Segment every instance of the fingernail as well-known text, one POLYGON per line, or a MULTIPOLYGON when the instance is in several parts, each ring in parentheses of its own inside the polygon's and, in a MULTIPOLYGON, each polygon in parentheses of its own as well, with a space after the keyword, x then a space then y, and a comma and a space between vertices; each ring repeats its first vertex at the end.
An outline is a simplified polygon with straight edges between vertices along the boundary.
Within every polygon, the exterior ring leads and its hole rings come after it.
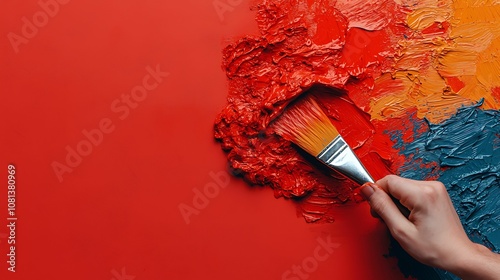
POLYGON ((362 187, 360 193, 361 191, 361 194, 365 200, 369 200, 369 199, 374 192, 374 187, 372 183, 365 183, 362 187))

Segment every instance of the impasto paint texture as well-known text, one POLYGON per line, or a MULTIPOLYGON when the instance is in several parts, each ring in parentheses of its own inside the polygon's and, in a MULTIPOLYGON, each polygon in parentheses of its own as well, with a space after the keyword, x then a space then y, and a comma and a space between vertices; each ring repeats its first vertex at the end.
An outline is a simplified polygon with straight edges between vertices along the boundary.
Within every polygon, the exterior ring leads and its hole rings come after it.
POLYGON ((276 197, 296 198, 300 213, 307 222, 332 222, 335 218, 335 207, 358 201, 353 184, 319 165, 298 148, 277 136, 270 125, 296 97, 307 94, 315 95, 327 114, 364 164, 376 179, 390 173, 416 179, 437 179, 446 184, 467 231, 473 238, 495 250, 500 249, 499 214, 500 182, 498 175, 500 152, 499 148, 500 68, 500 1, 434 1, 430 0, 414 1, 395 0, 377 1, 314 1, 290 0, 286 1, 263 1, 254 7, 260 35, 241 38, 224 49, 223 66, 229 81, 228 104, 215 121, 215 137, 220 140, 232 167, 240 172, 250 184, 266 185, 274 189, 276 197))
POLYGON ((401 143, 401 150, 409 160, 399 171, 403 176, 420 179, 426 179, 431 173, 446 185, 461 219, 469 233, 475 240, 485 244, 496 250, 500 249, 500 222, 498 213, 500 208, 500 153, 495 151, 500 147, 500 112, 496 110, 482 110, 479 105, 459 109, 457 114, 439 124, 421 124, 427 127, 426 131, 418 136, 413 143, 401 143))

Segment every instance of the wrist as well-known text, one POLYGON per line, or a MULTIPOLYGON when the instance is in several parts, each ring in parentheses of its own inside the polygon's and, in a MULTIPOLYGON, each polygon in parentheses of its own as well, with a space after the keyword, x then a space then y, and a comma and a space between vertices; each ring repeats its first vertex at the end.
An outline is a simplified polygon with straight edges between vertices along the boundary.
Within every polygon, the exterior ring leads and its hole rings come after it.
POLYGON ((471 242, 469 249, 462 253, 459 258, 455 263, 451 264, 449 268, 443 268, 453 273, 463 279, 497 279, 490 273, 493 272, 490 267, 497 265, 499 260, 497 255, 489 249, 483 245, 471 242))

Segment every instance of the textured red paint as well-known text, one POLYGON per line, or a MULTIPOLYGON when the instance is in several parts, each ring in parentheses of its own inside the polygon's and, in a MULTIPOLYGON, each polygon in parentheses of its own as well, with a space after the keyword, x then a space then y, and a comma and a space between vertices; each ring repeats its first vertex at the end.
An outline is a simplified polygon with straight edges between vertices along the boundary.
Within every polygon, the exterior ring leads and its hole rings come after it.
POLYGON ((345 40, 345 30, 347 26, 347 20, 335 9, 331 6, 325 7, 325 9, 321 11, 318 11, 314 20, 317 29, 314 36, 312 38, 312 42, 318 45, 322 45, 334 42, 341 42, 345 40))
MULTIPOLYGON (((397 45, 391 38, 403 38, 406 29, 402 28, 405 16, 395 4, 381 3, 381 13, 390 16, 368 24, 378 27, 377 31, 359 27, 361 19, 351 28, 352 23, 340 10, 331 7, 326 2, 279 1, 265 3, 257 6, 257 20, 262 36, 244 38, 226 47, 224 51, 224 68, 229 80, 229 91, 228 104, 217 118, 215 124, 215 137, 222 142, 222 147, 227 153, 231 167, 237 170, 251 184, 272 186, 276 197, 296 198, 299 212, 308 222, 321 221, 332 222, 336 206, 360 200, 355 191, 356 185, 317 162, 315 158, 277 136, 269 125, 285 108, 291 101, 302 94, 314 94, 334 124, 361 160, 376 179, 395 171, 402 161, 385 130, 402 126, 401 121, 371 121, 365 110, 369 108, 368 98, 374 88, 374 79, 385 73, 390 72, 397 45)), ((411 131, 411 123, 405 123, 405 131, 411 131)), ((351 17, 360 16, 353 13, 350 8, 351 17)))
POLYGON ((461 89, 465 87, 465 83, 458 78, 456 77, 447 77, 446 79, 446 83, 451 87, 452 91, 456 93, 457 92, 461 90, 461 89))
POLYGON ((500 87, 496 87, 492 89, 492 94, 496 101, 499 102, 500 102, 500 87))
POLYGON ((436 22, 422 31, 423 34, 434 34, 436 35, 441 34, 445 34, 448 30, 450 26, 450 24, 446 21, 444 22, 436 22))

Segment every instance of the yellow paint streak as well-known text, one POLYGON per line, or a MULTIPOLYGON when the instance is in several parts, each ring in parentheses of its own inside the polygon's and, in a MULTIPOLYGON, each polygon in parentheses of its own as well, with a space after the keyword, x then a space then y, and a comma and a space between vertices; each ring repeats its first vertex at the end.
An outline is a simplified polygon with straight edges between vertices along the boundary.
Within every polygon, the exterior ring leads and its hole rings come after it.
POLYGON ((479 54, 477 66, 477 72, 476 76, 478 83, 482 89, 486 89, 486 92, 470 96, 471 99, 476 99, 481 96, 485 98, 485 101, 483 107, 487 109, 499 109, 499 105, 491 93, 493 88, 500 87, 500 59, 499 55, 500 43, 500 39, 498 36, 486 50, 479 54))
POLYGON ((307 97, 307 98, 299 101, 284 112, 274 124, 275 132, 287 140, 291 141, 299 146, 313 156, 319 155, 324 148, 339 135, 339 133, 317 102, 312 97, 307 97))
POLYGON ((373 119, 382 119, 403 116, 409 108, 416 108, 418 118, 425 118, 434 123, 442 121, 454 114, 459 107, 473 104, 484 98, 483 109, 499 109, 500 105, 492 95, 492 89, 500 86, 500 0, 483 1, 479 0, 416 0, 402 0, 403 4, 412 9, 407 18, 407 25, 414 30, 414 35, 400 41, 393 73, 383 75, 375 81, 374 93, 370 103, 370 112, 373 119), (421 31, 437 22, 442 23, 446 21, 450 24, 448 32, 441 34, 425 34, 421 31), (447 79, 461 81, 465 86, 455 93, 447 79), (387 87, 387 92, 382 91, 382 87, 387 87))
POLYGON ((409 27, 415 30, 422 30, 430 26, 435 22, 443 22, 447 21, 450 17, 452 13, 451 0, 446 1, 428 0, 423 0, 419 1, 414 1, 417 3, 409 3, 413 8, 413 12, 407 15, 407 23, 409 27))
MULTIPOLYGON (((409 79, 405 79, 401 77, 394 77, 387 73, 386 73, 375 81, 374 90, 376 94, 372 95, 377 97, 372 99, 370 105, 372 115, 372 119, 379 119, 399 117, 403 114, 405 114, 405 109, 412 106, 411 102, 407 97, 407 93, 411 88, 413 84, 409 79)), ((396 75, 401 75, 400 73, 396 73, 396 75)))

